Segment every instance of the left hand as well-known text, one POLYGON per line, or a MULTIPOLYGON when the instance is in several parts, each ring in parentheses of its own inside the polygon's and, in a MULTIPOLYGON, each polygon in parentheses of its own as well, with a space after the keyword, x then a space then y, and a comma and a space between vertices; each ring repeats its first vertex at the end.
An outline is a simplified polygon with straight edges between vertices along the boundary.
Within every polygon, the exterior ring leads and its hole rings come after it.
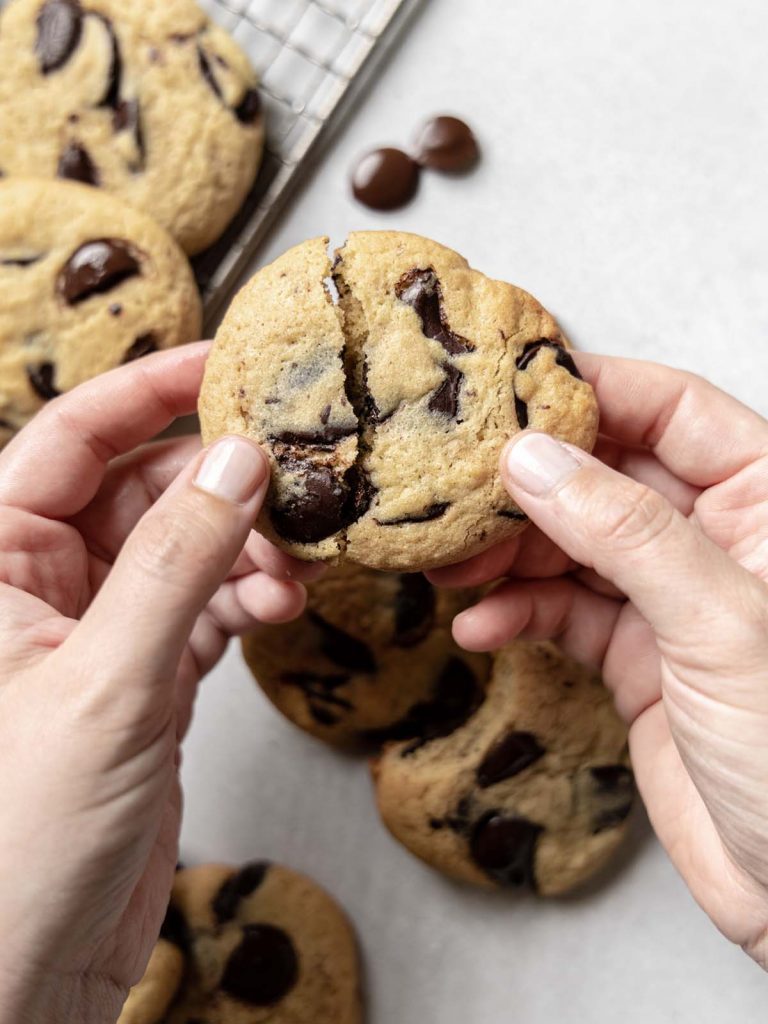
POLYGON ((208 346, 203 343, 151 356, 99 378, 50 403, 0 454, 0 830, 0 930, 5 944, 0 975, 0 1022, 77 1020, 81 1024, 115 1020, 128 988, 141 977, 165 911, 176 862, 180 822, 179 745, 188 726, 198 681, 220 658, 230 636, 248 630, 255 621, 280 622, 299 615, 306 599, 302 584, 319 572, 279 552, 250 531, 268 487, 268 462, 257 446, 242 438, 224 438, 203 453, 196 437, 139 447, 180 416, 194 411, 208 346))

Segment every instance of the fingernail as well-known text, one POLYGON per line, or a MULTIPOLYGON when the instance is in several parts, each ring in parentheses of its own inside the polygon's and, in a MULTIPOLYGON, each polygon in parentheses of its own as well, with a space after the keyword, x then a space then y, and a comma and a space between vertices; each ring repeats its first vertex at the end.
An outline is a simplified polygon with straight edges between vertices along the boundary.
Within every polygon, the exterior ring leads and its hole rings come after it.
POLYGON ((213 445, 207 452, 195 478, 194 483, 196 487, 233 504, 244 504, 252 498, 264 480, 267 472, 267 465, 264 455, 256 445, 244 438, 236 437, 226 437, 213 445))
POLYGON ((506 469, 512 484, 533 496, 542 497, 548 494, 567 478, 580 468, 581 464, 574 455, 560 443, 548 435, 539 433, 530 433, 522 436, 508 448, 505 454, 506 469))

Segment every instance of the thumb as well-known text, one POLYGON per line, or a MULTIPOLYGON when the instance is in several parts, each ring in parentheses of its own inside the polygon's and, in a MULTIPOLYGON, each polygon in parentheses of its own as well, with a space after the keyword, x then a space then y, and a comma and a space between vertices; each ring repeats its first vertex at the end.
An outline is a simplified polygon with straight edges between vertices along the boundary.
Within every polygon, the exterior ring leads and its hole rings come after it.
POLYGON ((544 434, 523 431, 506 447, 501 460, 501 474, 509 493, 544 533, 572 558, 616 585, 632 602, 655 631, 657 638, 672 648, 685 648, 688 655, 700 643, 700 657, 712 667, 712 647, 716 646, 722 659, 724 636, 744 645, 744 627, 755 620, 760 583, 655 491, 617 472, 583 451, 544 434))
POLYGON ((93 666, 97 656, 102 670, 95 669, 95 677, 119 675, 135 692, 159 679, 175 676, 180 656, 200 613, 226 578, 243 547, 266 494, 269 480, 269 465, 260 447, 243 437, 228 436, 201 452, 141 519, 127 539, 101 589, 67 643, 77 651, 79 662, 93 666))

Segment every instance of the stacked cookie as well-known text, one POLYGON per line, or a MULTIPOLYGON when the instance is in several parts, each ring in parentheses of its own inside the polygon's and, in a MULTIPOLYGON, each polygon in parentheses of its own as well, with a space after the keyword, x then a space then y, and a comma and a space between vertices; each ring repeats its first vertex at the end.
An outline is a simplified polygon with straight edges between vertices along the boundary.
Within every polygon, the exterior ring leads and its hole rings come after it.
POLYGON ((43 403, 86 379, 129 359, 200 337, 201 304, 186 257, 215 242, 240 207, 257 174, 265 131, 255 74, 238 46, 191 0, 13 0, 3 9, 0 30, 0 191, 0 444, 8 440, 43 403))

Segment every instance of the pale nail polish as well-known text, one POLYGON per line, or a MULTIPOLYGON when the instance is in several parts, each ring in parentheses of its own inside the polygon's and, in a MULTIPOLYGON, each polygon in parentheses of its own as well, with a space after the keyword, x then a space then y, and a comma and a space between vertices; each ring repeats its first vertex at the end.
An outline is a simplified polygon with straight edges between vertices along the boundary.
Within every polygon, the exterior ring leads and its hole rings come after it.
POLYGON ((544 497, 580 468, 581 464, 571 452, 548 434, 532 433, 523 436, 508 448, 505 457, 507 472, 512 483, 517 487, 536 497, 544 497))
POLYGON ((194 483, 198 488, 233 504, 244 504, 252 498, 264 480, 267 472, 267 467, 265 457, 255 444, 243 438, 235 437, 226 437, 213 445, 207 452, 195 478, 194 483))

